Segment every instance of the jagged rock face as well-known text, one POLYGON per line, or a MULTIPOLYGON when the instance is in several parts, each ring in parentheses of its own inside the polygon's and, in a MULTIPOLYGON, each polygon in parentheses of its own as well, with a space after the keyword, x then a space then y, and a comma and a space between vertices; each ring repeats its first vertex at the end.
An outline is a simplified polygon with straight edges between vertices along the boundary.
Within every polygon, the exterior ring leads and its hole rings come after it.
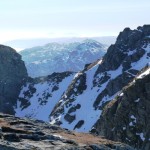
POLYGON ((61 73, 54 73, 46 77, 41 77, 33 79, 32 78, 27 81, 22 87, 22 89, 19 96, 15 110, 15 115, 21 117, 26 117, 38 119, 46 121, 49 121, 49 116, 54 107, 58 102, 70 83, 73 79, 75 73, 71 72, 65 72, 61 73))
POLYGON ((104 106, 115 97, 120 90, 130 82, 131 82, 138 72, 150 62, 150 28, 149 24, 139 28, 135 30, 131 30, 128 28, 123 31, 119 35, 115 44, 110 46, 105 56, 100 60, 95 63, 86 66, 84 70, 76 74, 74 79, 64 94, 61 98, 59 102, 55 107, 51 114, 51 123, 59 124, 63 127, 73 130, 74 129, 77 131, 88 132, 99 118, 104 106), (81 107, 75 107, 79 105, 81 107))
POLYGON ((106 54, 103 59, 102 65, 100 65, 97 71, 97 73, 103 72, 109 70, 113 70, 117 69, 120 65, 121 63, 123 66, 123 70, 127 70, 131 67, 131 63, 134 62, 138 61, 145 53, 144 46, 146 47, 150 40, 149 35, 150 37, 150 26, 148 25, 146 25, 142 27, 138 27, 138 29, 136 30, 132 30, 128 28, 125 28, 123 32, 120 33, 115 44, 110 46, 106 54))
POLYGON ((60 150, 134 150, 133 148, 125 144, 119 142, 115 142, 108 140, 104 139, 103 137, 91 135, 89 134, 79 133, 68 131, 70 130, 63 129, 57 126, 51 125, 48 123, 42 121, 36 120, 23 119, 17 118, 13 116, 8 115, 0 114, 0 149, 3 150, 53 150, 51 149, 60 150))
POLYGON ((96 130, 99 134, 104 136, 109 139, 112 139, 118 141, 122 141, 134 147, 139 148, 145 150, 149 150, 150 148, 150 95, 150 67, 149 69, 145 71, 142 75, 137 76, 134 81, 124 88, 122 92, 112 101, 106 105, 100 118, 95 125, 96 130), (144 77, 141 76, 146 76, 144 77))
POLYGON ((20 91, 23 82, 27 76, 27 71, 25 67, 24 63, 21 59, 21 57, 15 50, 11 48, 6 46, 0 45, 0 112, 8 113, 10 114, 14 114, 13 106, 16 104, 16 101, 20 91))

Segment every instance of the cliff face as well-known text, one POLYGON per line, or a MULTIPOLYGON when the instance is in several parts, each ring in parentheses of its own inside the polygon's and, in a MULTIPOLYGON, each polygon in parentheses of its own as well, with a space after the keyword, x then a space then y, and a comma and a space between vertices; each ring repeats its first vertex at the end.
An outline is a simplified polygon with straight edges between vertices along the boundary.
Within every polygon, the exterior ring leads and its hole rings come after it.
POLYGON ((150 148, 150 95, 150 68, 148 68, 140 75, 135 78, 129 85, 125 87, 119 95, 112 101, 106 105, 104 109, 100 118, 95 125, 96 130, 99 134, 104 136, 109 139, 112 139, 118 141, 122 141, 131 145, 134 147, 139 148, 145 150, 149 150, 150 148))
POLYGON ((0 45, 0 112, 8 113, 10 114, 14 114, 13 106, 16 104, 17 99, 18 95, 19 95, 23 80, 27 77, 27 71, 25 67, 24 63, 21 59, 21 57, 15 50, 11 48, 6 46, 0 45))

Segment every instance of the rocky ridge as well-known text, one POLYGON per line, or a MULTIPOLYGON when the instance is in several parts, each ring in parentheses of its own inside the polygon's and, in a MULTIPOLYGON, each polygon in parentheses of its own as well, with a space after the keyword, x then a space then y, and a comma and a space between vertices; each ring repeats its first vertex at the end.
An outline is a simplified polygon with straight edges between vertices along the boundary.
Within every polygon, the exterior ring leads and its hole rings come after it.
POLYGON ((123 89, 119 95, 113 100, 104 107, 102 114, 100 118, 95 125, 98 134, 102 135, 109 139, 112 139, 116 141, 122 141, 137 148, 137 149, 148 150, 150 149, 150 108, 149 110, 150 104, 150 67, 143 72, 134 79, 130 84, 123 88, 123 89))
POLYGON ((49 125, 51 124, 42 121, 36 120, 30 120, 26 118, 23 119, 15 117, 10 115, 0 114, 0 149, 3 150, 134 150, 134 149, 127 145, 119 142, 115 142, 108 140, 107 140, 102 137, 97 137, 93 135, 82 133, 71 132, 71 131, 64 129, 54 125, 49 125))
POLYGON ((16 104, 19 93, 20 93, 21 87, 23 83, 27 77, 27 71, 25 67, 24 63, 21 59, 21 55, 20 55, 13 49, 9 47, 2 45, 0 45, 0 112, 6 113, 13 114, 15 113, 13 107, 16 104))

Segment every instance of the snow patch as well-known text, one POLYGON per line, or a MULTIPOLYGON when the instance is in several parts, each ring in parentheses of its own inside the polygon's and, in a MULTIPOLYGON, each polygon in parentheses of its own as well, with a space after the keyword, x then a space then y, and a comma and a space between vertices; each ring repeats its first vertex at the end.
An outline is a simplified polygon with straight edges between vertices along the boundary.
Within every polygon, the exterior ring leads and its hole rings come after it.
POLYGON ((136 123, 136 119, 134 115, 131 115, 130 118, 133 119, 133 122, 136 123))
POLYGON ((138 76, 137 75, 137 79, 141 79, 147 75, 150 74, 150 68, 148 68, 148 69, 138 76))
POLYGON ((123 97, 122 96, 124 95, 123 91, 119 96, 123 97))
POLYGON ((137 103, 141 100, 140 99, 139 97, 138 99, 133 102, 137 103))
POLYGON ((83 74, 81 72, 77 72, 79 73, 76 73, 73 79, 74 79, 80 76, 81 75, 83 74))
POLYGON ((145 138, 143 133, 136 133, 136 135, 139 135, 142 141, 145 141, 145 138))
POLYGON ((126 127, 123 127, 123 130, 126 130, 126 127))

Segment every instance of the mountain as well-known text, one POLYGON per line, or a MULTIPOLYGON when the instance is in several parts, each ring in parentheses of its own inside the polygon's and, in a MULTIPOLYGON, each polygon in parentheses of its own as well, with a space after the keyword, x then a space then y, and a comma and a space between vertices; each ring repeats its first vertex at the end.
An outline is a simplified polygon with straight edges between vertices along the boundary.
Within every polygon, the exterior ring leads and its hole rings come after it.
POLYGON ((28 105, 23 106, 20 100, 18 100, 18 104, 16 108, 16 116, 30 116, 30 115, 34 118, 43 119, 43 114, 41 110, 48 110, 44 118, 50 119, 51 124, 57 124, 65 128, 82 132, 89 132, 100 117, 103 109, 106 104, 110 101, 121 91, 123 87, 133 80, 143 67, 144 68, 150 61, 150 25, 145 25, 142 27, 138 27, 137 29, 133 30, 126 28, 119 35, 115 44, 110 46, 107 52, 102 59, 90 64, 85 66, 84 70, 72 75, 72 80, 66 83, 68 85, 62 83, 62 87, 65 86, 63 92, 59 93, 57 99, 53 100, 53 95, 52 98, 48 98, 48 101, 54 101, 54 108, 50 107, 50 102, 46 105, 41 105, 40 103, 41 99, 44 100, 43 95, 48 94, 53 94, 52 87, 47 82, 40 82, 39 85, 33 83, 33 89, 34 87, 36 92, 32 93, 32 88, 25 86, 23 87, 20 95, 20 99, 26 99, 26 102, 28 105), (27 98, 25 93, 31 93, 27 98), (40 99, 38 102, 38 97, 40 99), (43 84, 43 86, 40 85, 43 84), (38 89, 41 88, 41 90, 38 89))
POLYGON ((24 63, 21 59, 21 56, 13 49, 9 47, 2 45, 0 45, 0 112, 15 114, 13 106, 16 105, 16 102, 21 89, 21 87, 26 78, 28 77, 26 68, 25 67, 24 63))
POLYGON ((124 88, 123 89, 120 94, 118 94, 116 98, 106 105, 103 110, 101 117, 97 122, 95 126, 96 129, 99 134, 104 136, 108 139, 112 139, 118 141, 122 141, 139 149, 145 150, 149 150, 150 148, 150 108, 149 110, 150 104, 150 67, 146 69, 140 74, 129 84, 124 88))
POLYGON ((34 77, 45 76, 53 73, 54 72, 74 71, 78 71, 83 69, 85 65, 85 64, 90 63, 102 57, 106 52, 107 47, 96 41, 95 40, 87 39, 82 42, 78 42, 66 44, 52 43, 48 44, 44 46, 35 47, 21 51, 20 53, 22 56, 22 58, 25 62, 28 72, 29 76, 34 77))
POLYGON ((50 119, 51 123, 59 124, 62 127, 82 132, 87 132, 91 130, 93 126, 99 119, 101 115, 104 106, 116 96, 121 90, 125 86, 134 79, 138 72, 150 62, 150 25, 145 25, 142 27, 138 27, 135 31, 125 27, 124 31, 120 33, 115 44, 110 46, 107 51, 103 59, 92 65, 87 66, 84 70, 77 74, 75 79, 72 82, 53 110, 50 116, 51 120, 50 119))
POLYGON ((105 139, 103 137, 91 135, 92 134, 78 133, 74 132, 64 129, 61 128, 42 121, 36 120, 30 120, 26 118, 22 119, 23 118, 17 118, 13 116, 4 114, 0 114, 0 149, 3 150, 101 150, 134 150, 134 149, 126 144, 124 144, 120 142, 116 142, 105 139))
MULTIPOLYGON (((77 37, 71 37, 73 38, 69 37, 71 38, 39 38, 23 39, 19 39, 5 42, 2 44, 10 46, 14 48, 19 51, 25 49, 38 46, 42 46, 48 43, 57 43, 61 44, 66 43, 66 44, 68 43, 81 42, 85 40, 88 38, 87 37, 83 38, 77 37)), ((105 36, 101 37, 92 37, 87 39, 89 39, 93 39, 101 43, 108 45, 108 46, 115 43, 116 39, 116 37, 114 36, 105 36)))

